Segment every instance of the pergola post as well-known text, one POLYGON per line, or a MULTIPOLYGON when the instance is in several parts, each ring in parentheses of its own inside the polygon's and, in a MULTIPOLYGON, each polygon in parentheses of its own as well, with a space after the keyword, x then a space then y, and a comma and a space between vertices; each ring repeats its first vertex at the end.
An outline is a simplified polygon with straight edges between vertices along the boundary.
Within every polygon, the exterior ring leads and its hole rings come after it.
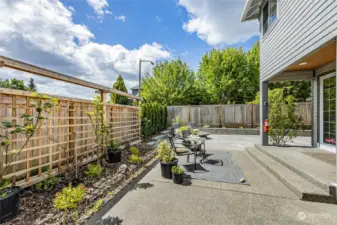
POLYGON ((260 126, 261 145, 266 146, 269 144, 269 137, 268 132, 264 132, 263 125, 264 127, 264 120, 267 119, 268 119, 268 81, 261 81, 260 86, 260 119, 261 117, 260 126))
POLYGON ((312 143, 312 147, 317 147, 318 137, 318 119, 319 121, 318 112, 318 80, 314 69, 313 71, 313 76, 311 80, 311 88, 312 106, 312 135, 311 139, 312 143))

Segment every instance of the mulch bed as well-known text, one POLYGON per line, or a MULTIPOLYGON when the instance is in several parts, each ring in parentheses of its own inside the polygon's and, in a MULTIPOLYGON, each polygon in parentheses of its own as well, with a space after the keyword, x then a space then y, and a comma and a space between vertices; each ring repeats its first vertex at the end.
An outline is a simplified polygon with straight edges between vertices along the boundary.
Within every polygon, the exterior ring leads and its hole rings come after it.
POLYGON ((60 224, 65 224, 64 221, 68 224, 84 224, 97 210, 93 210, 93 205, 99 200, 103 200, 104 204, 110 200, 130 182, 144 171, 147 163, 151 163, 155 158, 156 154, 155 150, 151 149, 145 144, 134 145, 139 149, 143 162, 137 165, 131 164, 127 161, 130 154, 126 149, 122 151, 122 162, 114 165, 105 163, 104 164, 103 159, 100 163, 104 169, 102 177, 94 179, 88 177, 84 172, 87 168, 87 166, 80 167, 78 173, 79 174, 78 179, 63 176, 59 176, 59 183, 57 187, 47 191, 41 191, 36 189, 35 186, 25 189, 21 195, 20 204, 20 211, 18 216, 8 223, 12 225, 43 224, 43 225, 60 224), (73 186, 80 184, 84 185, 87 189, 87 194, 84 200, 79 205, 77 210, 68 211, 66 220, 65 217, 65 213, 54 208, 53 203, 56 193, 61 191, 63 187, 67 187, 70 183, 73 186))

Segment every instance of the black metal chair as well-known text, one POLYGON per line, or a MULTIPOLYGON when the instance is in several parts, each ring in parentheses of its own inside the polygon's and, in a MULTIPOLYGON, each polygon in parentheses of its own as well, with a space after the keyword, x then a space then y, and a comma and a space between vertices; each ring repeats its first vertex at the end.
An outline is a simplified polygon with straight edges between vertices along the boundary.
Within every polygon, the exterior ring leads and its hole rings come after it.
POLYGON ((172 135, 168 135, 171 146, 173 150, 177 156, 187 156, 187 160, 186 160, 189 164, 190 155, 194 155, 194 159, 195 169, 196 167, 196 161, 197 153, 189 148, 184 146, 180 147, 176 146, 174 142, 173 137, 172 135))

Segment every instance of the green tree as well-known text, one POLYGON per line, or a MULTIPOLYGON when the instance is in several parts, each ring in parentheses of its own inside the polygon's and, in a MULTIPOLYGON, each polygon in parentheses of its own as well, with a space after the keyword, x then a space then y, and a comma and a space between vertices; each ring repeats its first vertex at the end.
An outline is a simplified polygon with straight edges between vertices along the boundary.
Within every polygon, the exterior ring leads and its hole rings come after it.
MULTIPOLYGON (((111 93, 110 98, 110 102, 116 104, 120 104, 127 105, 128 103, 128 99, 127 97, 118 95, 114 93, 111 93)), ((121 75, 119 75, 116 81, 113 86, 113 89, 120 90, 118 91, 126 92, 127 94, 127 89, 125 85, 124 81, 121 75)))
POLYGON ((24 81, 16 79, 17 78, 13 78, 10 80, 7 79, 3 80, 1 78, 0 83, 0 87, 5 88, 15 89, 20 90, 27 90, 27 88, 24 83, 24 81))
POLYGON ((28 84, 28 89, 33 92, 36 92, 37 91, 37 87, 36 86, 33 78, 30 78, 29 85, 28 84))
POLYGON ((214 49, 204 55, 200 64, 197 76, 197 88, 203 93, 202 97, 203 103, 214 104, 222 103, 226 104, 233 103, 244 103, 253 100, 259 88, 259 45, 257 42, 251 50, 245 53, 242 48, 229 48, 222 50, 214 49))
POLYGON ((195 104, 199 104, 200 100, 200 93, 195 85, 195 75, 192 69, 189 68, 187 64, 178 59, 179 60, 166 61, 158 63, 153 69, 153 76, 148 75, 142 79, 142 90, 141 94, 144 99, 148 101, 155 102, 166 105, 180 105, 195 104))
POLYGON ((270 83, 269 86, 270 89, 284 88, 291 87, 289 90, 289 94, 293 95, 295 99, 296 102, 306 102, 309 97, 310 99, 311 95, 311 81, 286 81, 284 82, 280 82, 270 83))
POLYGON ((302 119, 296 115, 295 100, 293 96, 288 94, 285 90, 288 90, 285 88, 279 88, 273 90, 273 94, 269 98, 270 107, 269 120, 270 127, 269 134, 271 140, 274 144, 281 145, 285 144, 290 141, 297 136, 297 132, 302 126, 302 119))

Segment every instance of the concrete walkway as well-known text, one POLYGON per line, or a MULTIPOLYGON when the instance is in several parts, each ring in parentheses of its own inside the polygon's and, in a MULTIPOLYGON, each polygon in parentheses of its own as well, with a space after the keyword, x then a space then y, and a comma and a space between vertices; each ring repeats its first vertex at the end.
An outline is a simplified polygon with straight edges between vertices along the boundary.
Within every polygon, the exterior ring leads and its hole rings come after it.
POLYGON ((237 185, 196 180, 192 180, 190 185, 183 186, 173 184, 171 180, 161 178, 159 164, 141 180, 137 188, 129 192, 114 206, 104 213, 103 219, 109 222, 94 221, 98 224, 145 225, 164 225, 177 224, 188 225, 195 224, 200 225, 263 224, 269 225, 276 224, 337 224, 336 205, 299 201, 296 195, 253 160, 243 150, 246 145, 253 145, 255 138, 248 136, 240 136, 239 140, 235 140, 236 137, 224 138, 212 136, 208 143, 208 150, 231 151, 234 159, 238 162, 250 185, 237 185))

